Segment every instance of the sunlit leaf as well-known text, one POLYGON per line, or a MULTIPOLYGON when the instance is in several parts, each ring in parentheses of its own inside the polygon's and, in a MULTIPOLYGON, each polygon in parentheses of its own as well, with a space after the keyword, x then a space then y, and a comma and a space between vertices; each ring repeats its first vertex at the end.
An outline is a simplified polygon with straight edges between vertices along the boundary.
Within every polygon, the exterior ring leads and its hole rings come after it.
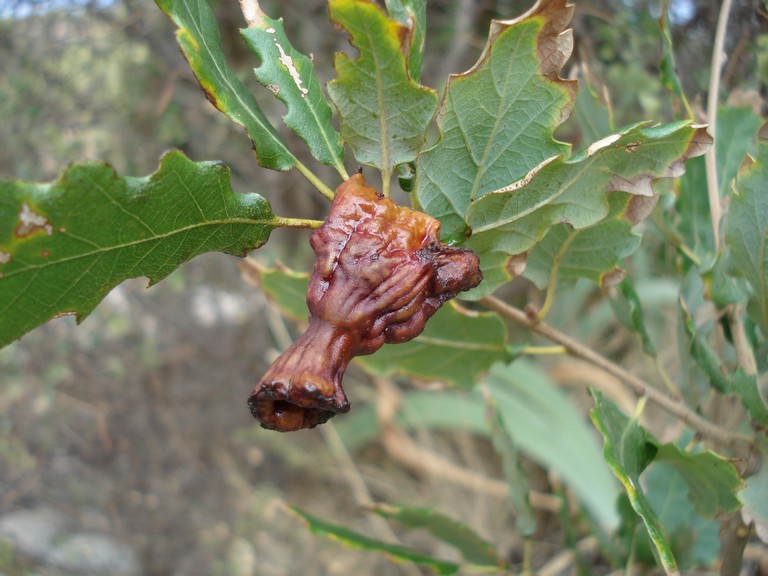
POLYGON ((280 224, 266 200, 256 194, 239 195, 231 190, 229 169, 217 162, 193 163, 180 152, 174 150, 164 157, 157 172, 146 178, 121 177, 108 165, 101 163, 72 164, 53 184, 38 184, 0 179, 0 345, 4 345, 55 316, 72 314, 83 320, 113 288, 125 279, 146 276, 152 284, 165 277, 184 262, 204 252, 217 251, 241 255, 265 243, 272 229, 280 224))
POLYGON ((560 157, 552 157, 534 169, 524 178, 498 190, 488 193, 470 205, 465 216, 474 233, 467 244, 482 255, 487 251, 502 251, 512 255, 524 253, 540 241, 552 225, 565 222, 578 229, 594 225, 609 215, 609 194, 630 194, 623 214, 630 223, 635 224, 647 216, 655 203, 652 181, 658 178, 680 176, 686 158, 703 154, 712 140, 702 128, 690 127, 687 121, 674 124, 652 127, 635 126, 627 128, 591 146, 582 153, 567 160, 560 157))
POLYGON ((528 13, 514 20, 492 22, 487 44, 479 60, 467 73, 450 76, 438 116, 441 138, 435 145, 420 155, 417 161, 417 195, 425 211, 442 222, 442 235, 451 240, 463 240, 468 232, 466 214, 470 204, 488 193, 518 180, 546 159, 569 151, 568 145, 554 140, 551 132, 569 116, 576 94, 576 83, 560 80, 556 75, 570 54, 572 43, 571 32, 564 32, 573 11, 564 0, 540 0, 528 13))
POLYGON ((217 24, 207 0, 156 0, 158 5, 178 28, 176 34, 177 40, 205 95, 212 104, 235 122, 244 127, 253 144, 258 161, 263 166, 277 170, 285 171, 296 165, 297 160, 288 150, 275 129, 264 115, 253 96, 229 67, 224 58, 217 24))
POLYGON ((337 76, 327 87, 341 118, 341 132, 343 140, 349 144, 359 162, 377 167, 389 176, 396 165, 413 160, 425 140, 426 126, 435 112, 437 97, 435 92, 417 84, 409 77, 402 43, 408 36, 408 29, 391 19, 375 4, 366 0, 331 0, 328 5, 332 20, 346 29, 350 33, 352 43, 359 51, 359 58, 353 59, 344 54, 336 54, 335 65, 337 76))
POLYGON ((340 137, 331 123, 332 112, 325 98, 311 60, 292 46, 285 33, 282 17, 276 21, 263 13, 255 2, 255 12, 249 15, 249 27, 240 31, 248 46, 261 58, 261 65, 254 70, 257 79, 287 106, 287 114, 283 117, 284 123, 305 142, 315 158, 326 164, 334 166, 343 173, 343 149, 340 137))

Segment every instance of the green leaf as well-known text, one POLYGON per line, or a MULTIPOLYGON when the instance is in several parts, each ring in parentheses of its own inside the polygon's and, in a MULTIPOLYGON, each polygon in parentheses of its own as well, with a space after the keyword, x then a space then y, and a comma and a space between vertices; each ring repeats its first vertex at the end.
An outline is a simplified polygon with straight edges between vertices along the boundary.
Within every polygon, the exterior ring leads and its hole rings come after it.
MULTIPOLYGON (((698 515, 687 497, 689 490, 686 483, 673 467, 663 462, 654 462, 642 476, 648 499, 658 516, 668 537, 674 554, 682 569, 689 569, 697 565, 709 565, 716 561, 720 553, 719 522, 705 519, 698 515)), ((648 532, 644 532, 646 539, 648 532)))
POLYGON ((528 256, 524 275, 540 288, 546 288, 554 295, 571 288, 577 280, 585 278, 600 286, 615 284, 617 279, 622 279, 625 275, 619 267, 621 260, 636 250, 640 243, 641 237, 632 231, 632 224, 625 216, 629 198, 625 195, 613 195, 608 198, 611 205, 611 215, 597 224, 577 230, 566 224, 552 226, 544 238, 532 249, 528 256))
POLYGON ((323 521, 308 513, 294 507, 289 508, 306 523, 309 529, 314 533, 320 534, 338 542, 348 547, 368 551, 384 552, 392 560, 411 562, 428 567, 440 574, 450 575, 456 573, 459 569, 459 565, 428 556, 406 547, 398 545, 388 544, 365 536, 341 526, 336 525, 323 521))
POLYGON ((193 163, 180 152, 172 151, 165 155, 157 172, 146 178, 119 177, 110 166, 100 162, 71 165, 57 181, 50 184, 38 184, 0 179, 0 346, 7 344, 33 328, 58 315, 75 314, 80 322, 119 283, 128 278, 148 276, 151 284, 159 281, 189 259, 208 251, 220 251, 241 256, 265 243, 272 229, 280 224, 266 200, 256 194, 239 195, 231 190, 229 169, 217 162, 193 163))
POLYGON ((449 301, 428 322, 423 332, 411 341, 395 345, 387 345, 371 356, 358 357, 357 361, 370 373, 380 376, 400 374, 431 380, 437 380, 460 387, 469 388, 473 386, 480 375, 488 370, 494 362, 512 359, 513 353, 507 349, 507 330, 502 320, 494 313, 482 313, 469 311, 449 301))
POLYGON ((256 273, 258 284, 266 296, 276 305, 283 316, 297 322, 307 322, 309 313, 306 301, 306 296, 309 280, 309 274, 295 271, 279 264, 277 268, 268 268, 255 259, 249 262, 249 269, 253 268, 256 273))
POLYGON ((570 31, 564 33, 573 9, 563 0, 544 2, 540 0, 526 15, 514 20, 492 22, 487 44, 478 62, 467 73, 450 76, 438 116, 441 139, 417 159, 417 195, 425 211, 441 221, 443 237, 453 240, 463 240, 468 232, 465 216, 470 205, 486 194, 518 180, 546 159, 569 151, 569 145, 554 140, 552 133, 569 115, 576 95, 576 83, 559 79, 556 75, 573 49, 570 31))
POLYGON ((380 504, 372 507, 374 513, 384 518, 393 520, 406 527, 414 529, 424 529, 435 537, 457 549, 466 561, 476 566, 486 566, 500 568, 506 565, 500 558, 493 545, 485 540, 469 527, 437 511, 426 508, 418 508, 387 504, 380 504))
MULTIPOLYGON (((696 158, 687 163, 686 172, 680 180, 680 192, 677 197, 676 206, 678 217, 676 228, 682 236, 684 243, 701 259, 714 252, 714 242, 707 190, 707 180, 704 158, 696 158)), ((725 197, 730 194, 732 182, 746 154, 755 154, 754 136, 760 126, 761 120, 749 108, 736 108, 725 106, 718 110, 716 153, 720 196, 725 197)))
POLYGON ((178 28, 176 35, 179 45, 208 100, 217 108, 238 124, 244 127, 253 144, 258 161, 262 166, 282 171, 288 170, 297 164, 297 160, 286 147, 277 132, 264 115, 253 96, 229 67, 224 58, 217 24, 207 0, 156 0, 158 5, 178 28))
POLYGON ((543 373, 532 364, 522 360, 518 360, 509 365, 496 364, 483 382, 496 404, 505 424, 519 449, 558 475, 574 492, 587 509, 604 527, 614 527, 618 521, 614 505, 618 491, 615 483, 601 456, 599 447, 592 430, 585 423, 582 416, 574 406, 543 373))
POLYGON ((408 48, 408 71, 412 80, 419 82, 421 73, 426 35, 426 0, 385 0, 387 9, 391 16, 400 23, 409 29, 408 48))
POLYGON ((343 163, 343 149, 340 136, 331 123, 332 111, 326 100, 311 60, 293 47, 286 36, 282 18, 275 20, 263 13, 256 2, 255 13, 247 15, 249 27, 240 32, 246 43, 261 59, 261 65, 254 70, 257 79, 287 106, 287 113, 283 118, 286 125, 306 143, 314 157, 321 162, 336 167, 340 173, 345 174, 343 163))
POLYGON ((632 278, 625 278, 618 287, 618 294, 610 300, 611 307, 620 323, 627 328, 635 332, 640 336, 644 351, 651 356, 656 356, 656 350, 649 332, 646 326, 644 314, 641 301, 634 285, 632 278))
POLYGON ((623 215, 634 225, 647 216, 656 202, 651 183, 657 178, 680 176, 685 160, 704 153, 712 141, 703 128, 691 127, 688 121, 648 128, 641 125, 626 128, 592 145, 584 152, 568 160, 554 156, 531 171, 525 178, 496 191, 485 194, 468 208, 466 216, 474 234, 467 244, 481 255, 488 251, 501 251, 511 254, 520 254, 532 248, 546 233, 549 227, 565 221, 578 230, 598 223, 609 215, 608 195, 624 192, 630 195, 623 215))
POLYGON ((671 33, 668 20, 669 6, 669 0, 667 0, 666 4, 663 8, 663 13, 659 21, 659 25, 662 38, 662 55, 660 61, 660 78, 663 86, 668 90, 678 96, 686 111, 689 117, 693 118, 693 114, 678 75, 674 55, 671 33))
POLYGON ((664 462, 674 468, 683 479, 688 487, 688 498, 698 514, 706 518, 714 518, 718 512, 732 512, 740 508, 740 503, 735 494, 743 485, 740 475, 734 466, 724 458, 710 451, 695 453, 687 453, 674 444, 670 443, 659 446, 654 460, 664 462))
POLYGON ((655 457, 657 449, 648 433, 637 425, 636 420, 625 417, 614 404, 604 399, 600 392, 594 392, 595 406, 590 413, 592 421, 604 437, 603 453, 605 460, 621 483, 635 511, 643 520, 650 538, 658 553, 661 564, 668 574, 678 574, 676 562, 669 543, 665 536, 659 519, 641 487, 640 475, 655 457))
POLYGON ((758 387, 757 374, 747 375, 739 368, 734 374, 731 382, 733 392, 739 396, 743 404, 754 421, 768 427, 768 399, 762 396, 758 387))
POLYGON ((716 154, 719 183, 718 187, 721 197, 727 197, 731 190, 731 184, 738 175, 746 154, 753 155, 757 152, 755 137, 764 121, 753 112, 752 108, 724 106, 718 110, 716 154))
MULTIPOLYGON (((514 355, 507 347, 507 330, 502 320, 494 313, 480 313, 467 310, 452 302, 443 305, 427 323, 425 330, 413 340, 397 345, 386 344, 373 355, 357 357, 356 361, 372 374, 382 376, 401 374, 427 379, 438 380, 460 387, 469 388, 473 386, 479 375, 488 370, 494 362, 511 359, 514 355)), ((293 272, 284 267, 280 269, 262 268, 259 273, 261 286, 269 298, 275 302, 283 314, 295 320, 302 321, 307 320, 306 291, 309 275, 293 272)))
POLYGON ((342 137, 350 146, 359 162, 377 167, 383 172, 385 192, 389 185, 389 176, 396 165, 414 160, 417 152, 424 142, 426 127, 435 112, 437 97, 433 90, 418 85, 409 77, 402 43, 409 31, 399 23, 389 19, 378 6, 366 0, 330 0, 329 7, 332 20, 346 29, 350 33, 352 43, 361 53, 354 61, 344 54, 337 54, 335 61, 337 76, 328 86, 330 96, 339 111, 342 137))
POLYGON ((768 122, 760 129, 757 155, 756 159, 747 158, 735 179, 735 191, 730 201, 729 209, 726 219, 726 241, 732 252, 733 260, 740 275, 748 281, 752 289, 747 309, 748 316, 761 328, 764 336, 768 336, 768 122))
POLYGON ((709 342, 709 338, 713 325, 712 319, 706 318, 707 312, 705 305, 705 286, 697 269, 691 269, 685 276, 682 283, 678 310, 679 326, 682 350, 681 355, 682 360, 690 359, 699 367, 709 380, 710 385, 721 393, 726 393, 730 391, 731 385, 728 376, 724 371, 720 357, 709 342))

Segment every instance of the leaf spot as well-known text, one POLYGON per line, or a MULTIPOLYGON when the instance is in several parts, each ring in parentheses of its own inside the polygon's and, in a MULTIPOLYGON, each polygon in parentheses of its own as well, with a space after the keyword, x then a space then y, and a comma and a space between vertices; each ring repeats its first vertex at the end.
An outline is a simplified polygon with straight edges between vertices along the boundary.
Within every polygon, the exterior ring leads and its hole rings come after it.
POLYGON ((308 93, 308 88, 303 87, 299 72, 294 64, 293 60, 284 50, 280 43, 275 38, 275 44, 279 51, 280 52, 279 61, 283 66, 285 66, 301 94, 303 99, 308 93))
POLYGON ((265 32, 271 34, 275 34, 276 31, 275 28, 271 27, 265 29, 265 32))
POLYGON ((561 157, 559 155, 555 155, 543 161, 538 165, 532 169, 521 179, 491 193, 502 193, 515 191, 528 185, 539 171, 548 164, 561 157))
POLYGON ((636 142, 632 142, 627 144, 625 148, 628 153, 633 153, 637 152, 638 149, 641 144, 642 143, 638 141, 636 142))
POLYGON ((0 264, 6 264, 11 261, 12 256, 11 254, 6 252, 0 251, 0 264))
POLYGON ((19 224, 15 232, 17 237, 22 238, 30 235, 41 228, 50 236, 53 232, 53 228, 46 217, 33 211, 28 204, 23 203, 19 215, 19 224))
POLYGON ((623 134, 617 133, 608 136, 597 141, 592 144, 588 147, 587 152, 588 156, 592 156, 599 150, 605 148, 609 146, 621 138, 623 134))
POLYGON ((265 87, 269 90, 276 96, 280 93, 280 87, 279 85, 274 83, 270 83, 265 87))

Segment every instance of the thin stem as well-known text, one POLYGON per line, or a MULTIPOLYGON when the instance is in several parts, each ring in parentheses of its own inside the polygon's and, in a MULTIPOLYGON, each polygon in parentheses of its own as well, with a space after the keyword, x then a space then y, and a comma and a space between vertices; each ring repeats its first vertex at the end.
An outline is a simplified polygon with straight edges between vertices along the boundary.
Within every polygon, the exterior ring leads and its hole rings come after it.
POLYGON ((331 201, 335 198, 335 193, 316 176, 312 171, 299 161, 297 161, 296 166, 297 170, 309 180, 321 194, 331 201))
POLYGON ((630 388, 638 396, 647 396, 648 400, 681 419, 693 429, 705 436, 724 445, 731 445, 738 442, 753 443, 753 438, 723 428, 701 417, 678 398, 674 398, 655 388, 640 378, 551 326, 530 316, 523 311, 508 304, 492 296, 486 296, 478 301, 507 319, 527 328, 546 338, 563 346, 569 354, 583 359, 598 367, 617 378, 630 388))
POLYGON ((384 197, 389 197, 390 193, 391 180, 392 176, 392 171, 388 169, 381 169, 382 183, 382 193, 384 197))
POLYGON ((705 163, 708 194, 714 238, 714 249, 718 252, 720 244, 719 231, 722 214, 718 184, 716 157, 716 134, 717 112, 719 97, 721 72, 723 63, 725 35, 732 2, 732 0, 723 0, 719 15, 714 43, 710 75, 709 90, 707 106, 707 119, 710 125, 709 129, 715 143, 707 152, 705 156, 705 163))
POLYGON ((559 355, 566 354, 567 350, 562 346, 527 346, 522 349, 522 354, 529 355, 559 355))
POLYGON ((275 216, 274 220, 278 227, 306 228, 315 229, 323 225, 323 221, 310 219, 290 218, 275 216))

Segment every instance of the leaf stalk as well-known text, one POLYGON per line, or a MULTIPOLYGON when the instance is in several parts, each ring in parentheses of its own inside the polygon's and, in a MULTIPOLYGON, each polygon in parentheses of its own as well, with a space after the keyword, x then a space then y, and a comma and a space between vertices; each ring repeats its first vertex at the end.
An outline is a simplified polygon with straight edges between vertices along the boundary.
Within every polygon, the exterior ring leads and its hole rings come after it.
POLYGON ((303 164, 297 160, 295 168, 310 181, 321 194, 331 201, 335 198, 335 193, 324 183, 308 168, 303 164))

